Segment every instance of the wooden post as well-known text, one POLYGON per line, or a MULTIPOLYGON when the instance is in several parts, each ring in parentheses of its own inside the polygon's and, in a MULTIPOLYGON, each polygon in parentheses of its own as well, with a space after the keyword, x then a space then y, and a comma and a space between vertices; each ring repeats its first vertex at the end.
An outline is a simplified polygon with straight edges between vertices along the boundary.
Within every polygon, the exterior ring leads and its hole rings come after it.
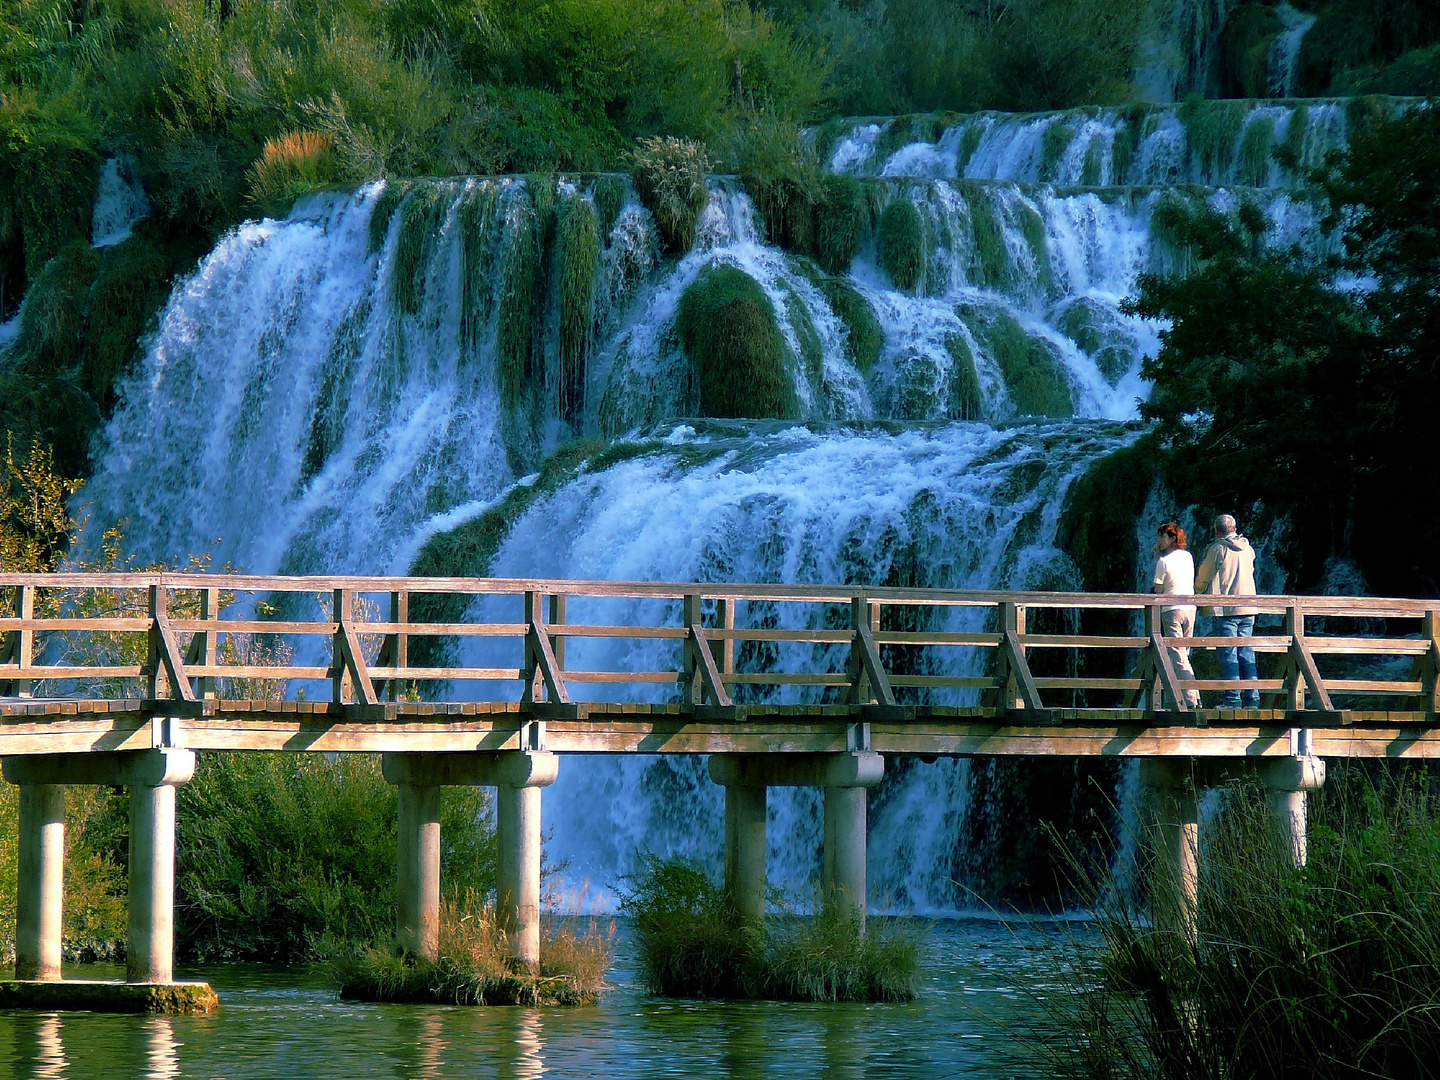
MULTIPOLYGON (((408 667, 408 633, 402 629, 389 635, 386 645, 386 658, 396 669, 408 667)), ((403 626, 408 622, 408 605, 409 593, 405 591, 391 591, 389 603, 389 622, 403 626)), ((408 688, 403 679, 397 677, 389 680, 387 696, 390 701, 399 701, 408 688)))
POLYGON ((1421 705, 1424 710, 1432 714, 1440 713, 1440 613, 1434 610, 1428 610, 1422 618, 1421 637, 1429 642, 1429 650, 1421 665, 1422 699, 1421 705))
MULTIPOLYGON (((219 588, 206 588, 201 591, 200 619, 212 624, 197 633, 195 653, 199 667, 214 667, 218 660, 218 632, 213 623, 219 617, 219 588)), ((216 695, 216 677, 207 675, 199 678, 199 696, 203 699, 214 699, 216 695)))
POLYGON ((146 671, 148 697, 157 700, 162 698, 163 676, 161 659, 163 644, 160 638, 159 620, 166 615, 168 592, 163 586, 151 585, 148 591, 148 614, 152 621, 148 636, 146 671))
MULTIPOLYGON (((567 595, 557 593, 549 596, 549 616, 548 621, 551 626, 562 626, 566 623, 567 605, 567 595)), ((563 636, 551 635, 550 639, 555 657, 557 669, 561 671, 565 670, 567 637, 563 636)))
MULTIPOLYGON (((716 662, 722 675, 733 674, 735 669, 735 643, 733 638, 727 637, 712 643, 716 662)), ((716 598, 716 627, 729 632, 735 628, 737 601, 729 598, 716 598)))
MULTIPOLYGON (((527 703, 545 701, 545 694, 535 635, 527 631, 523 652, 521 701, 527 703)), ((544 595, 533 591, 526 591, 523 598, 523 618, 528 627, 544 626, 544 595)))
POLYGON ((879 664, 878 651, 874 651, 873 634, 878 631, 880 623, 879 604, 863 596, 855 596, 851 602, 851 627, 855 634, 847 667, 849 690, 841 697, 855 704, 866 704, 875 701, 878 692, 866 661, 868 653, 873 651, 874 655, 869 657, 877 668, 879 664))
MULTIPOLYGON (((685 638, 682 649, 682 697, 687 706, 702 703, 704 699, 703 681, 700 675, 700 659, 698 655, 698 646, 692 635, 685 638)), ((702 597, 698 594, 685 594, 682 603, 682 625, 687 628, 701 625, 703 606, 702 597)))
POLYGON ((332 645, 332 692, 331 701, 336 704, 343 704, 351 699, 353 686, 345 660, 345 628, 353 613, 353 596, 350 590, 337 589, 333 591, 332 613, 336 628, 334 633, 332 645))
POLYGON ((1299 667, 1294 661, 1295 651, 1293 645, 1304 637, 1304 615, 1299 605, 1291 605, 1287 610, 1285 620, 1285 633, 1291 637, 1292 646, 1289 652, 1283 697, 1283 707, 1288 710, 1303 710, 1305 706, 1305 686, 1299 667))
MULTIPOLYGON (((18 667, 23 670, 29 668, 33 660, 34 638, 34 629, 22 626, 18 632, 15 657, 18 667)), ((20 591, 18 615, 20 619, 27 621, 34 620, 35 589, 34 585, 22 585, 20 591)), ((32 682, 28 679, 22 679, 15 682, 15 696, 27 698, 32 696, 32 682)))
POLYGON ((1163 683, 1160 658, 1154 646, 1155 638, 1163 636, 1163 625, 1160 605, 1152 603, 1145 608, 1146 633, 1152 643, 1150 648, 1149 681, 1147 688, 1147 706, 1153 711, 1161 711, 1163 707, 1162 687, 1163 683))

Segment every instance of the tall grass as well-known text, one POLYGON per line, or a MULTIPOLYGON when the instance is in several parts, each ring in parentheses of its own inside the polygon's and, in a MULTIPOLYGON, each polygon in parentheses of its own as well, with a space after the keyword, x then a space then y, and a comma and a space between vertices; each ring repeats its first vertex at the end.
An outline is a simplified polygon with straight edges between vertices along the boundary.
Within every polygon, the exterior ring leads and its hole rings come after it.
POLYGON ((1268 826, 1263 793, 1249 788, 1231 793, 1226 810, 1202 837, 1197 943, 1192 947, 1146 899, 1096 893, 1103 946, 1097 968, 1082 961, 1066 969, 1069 993, 1056 998, 1070 1037, 1049 1053, 1061 1076, 1153 1079, 1427 1077, 1440 1076, 1440 791, 1423 776, 1397 781, 1356 769, 1350 778, 1331 776, 1336 791, 1316 795, 1308 867, 1294 870, 1286 844, 1268 826))
POLYGON ((787 913, 768 917, 762 929, 738 923, 720 886, 694 864, 681 859, 663 860, 647 853, 621 902, 621 911, 632 918, 645 985, 651 992, 673 996, 818 1001, 896 1001, 913 999, 919 986, 919 932, 899 922, 873 920, 866 931, 854 919, 828 912, 808 917, 787 913))
POLYGON ((438 958, 432 961, 403 956, 391 947, 341 950, 327 957, 321 966, 343 999, 467 1005, 572 1005, 593 1003, 606 987, 605 975, 613 958, 613 925, 590 919, 581 929, 562 923, 553 924, 542 933, 539 970, 531 973, 510 957, 505 931, 501 929, 492 906, 472 889, 457 900, 442 904, 438 958))

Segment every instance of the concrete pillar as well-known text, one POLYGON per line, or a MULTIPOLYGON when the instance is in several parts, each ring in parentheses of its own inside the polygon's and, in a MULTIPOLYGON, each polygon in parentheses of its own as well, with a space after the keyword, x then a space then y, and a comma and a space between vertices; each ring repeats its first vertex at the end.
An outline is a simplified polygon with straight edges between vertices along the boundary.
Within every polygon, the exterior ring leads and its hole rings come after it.
POLYGON ((396 936, 401 951, 409 955, 434 960, 439 954, 440 854, 440 789, 438 785, 419 785, 401 782, 398 787, 397 839, 397 913, 396 936))
POLYGON ((734 784, 725 786, 725 873, 726 891, 740 921, 753 925, 761 923, 765 917, 767 876, 766 860, 767 852, 766 820, 767 816, 767 787, 763 785, 734 784))
POLYGON ((1308 858, 1307 792, 1323 785, 1325 778, 1325 761, 1312 755, 1274 760, 1262 766, 1261 778, 1266 788, 1271 820, 1282 849, 1287 851, 1296 869, 1305 866, 1308 858))
POLYGON ((831 786, 824 789, 824 831, 823 876, 824 902, 832 911, 854 918, 863 931, 866 913, 867 833, 867 789, 863 787, 845 787, 831 786))
POLYGON ((497 838, 499 846, 497 881, 498 913, 502 929, 506 932, 513 955, 532 970, 539 965, 540 927, 541 813, 542 805, 541 789, 537 786, 517 786, 502 785, 497 788, 497 838))
POLYGON ((130 809, 129 894, 127 962, 127 981, 138 983, 164 983, 173 982, 173 912, 176 787, 193 776, 194 754, 188 750, 156 749, 137 756, 129 777, 130 809))
POLYGON ((1194 945, 1198 940, 1198 801, 1192 777, 1193 764, 1187 759, 1147 759, 1141 762, 1141 782, 1153 790, 1153 851, 1155 860, 1151 883, 1154 913, 1158 925, 1168 925, 1180 931, 1194 945))
POLYGON ((15 973, 17 979, 58 980, 61 976, 61 960, 65 833, 65 786, 58 784, 25 784, 20 787, 16 920, 15 973))

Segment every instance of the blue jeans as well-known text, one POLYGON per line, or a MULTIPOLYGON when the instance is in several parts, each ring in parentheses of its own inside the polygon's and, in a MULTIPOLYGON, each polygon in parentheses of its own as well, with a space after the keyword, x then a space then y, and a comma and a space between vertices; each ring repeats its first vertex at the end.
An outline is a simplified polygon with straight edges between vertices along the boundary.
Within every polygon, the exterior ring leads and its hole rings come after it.
MULTIPOLYGON (((1222 679, 1229 680, 1243 679, 1254 680, 1258 678, 1254 649, 1249 646, 1218 647, 1217 652, 1222 679)), ((1219 636, 1245 638, 1253 636, 1255 616, 1251 615, 1220 617, 1216 620, 1219 636)), ((1254 690, 1234 690, 1226 690, 1221 704, 1221 708, 1259 708, 1259 692, 1254 690)))

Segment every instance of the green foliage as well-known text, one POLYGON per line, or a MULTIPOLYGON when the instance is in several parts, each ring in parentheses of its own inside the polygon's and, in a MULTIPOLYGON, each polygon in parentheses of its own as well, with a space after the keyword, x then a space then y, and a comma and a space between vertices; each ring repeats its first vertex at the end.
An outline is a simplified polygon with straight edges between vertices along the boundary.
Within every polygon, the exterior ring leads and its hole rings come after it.
POLYGON ((425 289, 425 277, 434 245, 437 241, 452 192, 447 185, 426 181, 412 184, 407 196, 397 209, 401 218, 391 279, 392 301, 401 312, 412 315, 417 314, 425 289))
POLYGON ((1066 552, 1080 569, 1086 591, 1129 592, 1136 588, 1137 580, 1135 524, 1159 478, 1162 456, 1154 436, 1147 436, 1098 460, 1068 489, 1057 534, 1057 545, 1066 552))
POLYGON ((1349 807, 1319 791, 1307 867, 1296 870, 1285 842, 1272 831, 1264 792, 1247 787, 1228 793, 1225 812, 1208 823, 1199 872, 1197 944, 1192 948, 1159 901, 1130 902, 1101 886, 1092 893, 1103 941, 1097 974, 1078 963, 1063 980, 1075 991, 1053 998, 1066 1038, 1051 1046, 1064 1076, 1150 1078, 1336 1078, 1431 1075, 1440 1056, 1440 1028, 1432 1020, 1440 1002, 1440 816, 1433 787, 1422 777, 1363 790, 1349 807))
POLYGON ((629 881, 630 891, 621 897, 621 912, 631 917, 646 986, 653 992, 673 996, 822 1001, 902 1001, 914 998, 918 984, 919 941, 916 932, 895 922, 865 931, 852 919, 828 912, 817 917, 771 916, 762 929, 738 925, 722 889, 697 866, 682 859, 665 860, 643 852, 639 870, 629 881))
POLYGON ((1273 156, 1284 168, 1294 171, 1299 168, 1303 160, 1305 140, 1309 125, 1310 115, 1309 106, 1301 104, 1294 107, 1286 127, 1285 135, 1281 143, 1273 152, 1273 156))
POLYGON ((1363 92, 1434 94, 1435 83, 1426 78, 1426 50, 1440 42, 1440 11, 1428 0, 1385 0, 1381 3, 1368 3, 1364 0, 1329 0, 1307 6, 1319 16, 1301 43, 1297 91, 1306 96, 1363 92))
MULTIPOLYGON (((740 179, 764 221, 769 241, 793 252, 810 255, 815 245, 816 209, 827 187, 818 162, 794 123, 768 114, 759 114, 748 118, 738 137, 735 152, 740 179)), ((831 241, 848 246, 850 236, 844 231, 831 241)), ((835 210, 842 216, 846 207, 837 204, 835 210)), ((842 253, 838 249, 831 254, 838 260, 842 253)), ((842 231, 851 227, 846 223, 840 222, 842 231)))
POLYGON ((634 154, 631 175, 640 199, 655 217, 664 247, 673 254, 685 254, 693 244, 696 221, 707 200, 707 175, 711 164, 702 144, 688 140, 655 137, 642 141, 634 154))
POLYGON ((599 224, 602 237, 608 237, 623 207, 626 190, 625 181, 621 176, 613 174, 604 174, 596 178, 592 191, 592 195, 599 218, 599 224))
MULTIPOLYGON (((205 961, 248 959, 291 961, 308 958, 320 941, 368 942, 389 937, 393 923, 396 791, 381 775, 378 755, 203 754, 194 779, 179 790, 176 890, 177 946, 182 955, 205 961)), ((452 896, 493 887, 495 859, 487 793, 479 788, 444 788, 441 803, 442 880, 452 896)))
POLYGON ((506 936, 496 917, 493 904, 485 904, 473 890, 457 901, 442 903, 438 957, 434 961, 406 956, 393 948, 339 948, 326 957, 322 967, 344 1000, 465 1005, 573 1005, 594 1003, 605 986, 604 977, 613 956, 613 925, 606 929, 593 920, 581 934, 566 926, 554 927, 541 937, 539 970, 533 973, 520 967, 509 954, 506 936))
POLYGON ((685 289, 678 306, 676 326, 680 342, 695 368, 703 415, 719 417, 793 418, 799 415, 792 374, 793 360, 778 326, 773 304, 753 278, 731 264, 711 264, 685 289))
POLYGON ((594 202, 576 194, 564 198, 560 215, 557 249, 560 295, 560 415, 573 425, 579 422, 584 406, 586 365, 594 316, 594 291, 600 248, 599 226, 594 202))
POLYGON ((1068 417, 1073 415, 1072 389, 1064 369, 1053 346, 1041 337, 1030 335, 1013 316, 1003 309, 963 304, 956 310, 998 366, 1019 415, 1068 417))
POLYGON ((881 215, 878 225, 878 240, 880 265, 896 288, 909 293, 922 290, 927 259, 925 225, 918 209, 910 198, 902 195, 892 200, 881 215))
POLYGON ((374 203, 368 225, 368 247, 372 254, 381 251, 387 237, 394 214, 409 193, 411 185, 409 181, 397 179, 387 179, 374 203))
POLYGON ((0 479, 0 567, 9 572, 46 573, 58 570, 80 525, 70 514, 68 502, 83 486, 83 482, 56 474, 52 450, 36 438, 22 460, 16 456, 13 433, 8 433, 3 475, 0 479))
POLYGON ((337 176, 334 148, 334 137, 331 133, 294 132, 266 141, 261 156, 250 169, 249 178, 252 202, 260 213, 275 216, 285 213, 298 197, 333 183, 337 176))
POLYGON ((1260 4, 1244 4, 1237 8, 1226 21, 1220 36, 1220 53, 1217 65, 1220 84, 1220 96, 1227 98, 1264 98, 1269 96, 1269 54, 1276 37, 1283 29, 1283 24, 1272 6, 1260 4))
POLYGON ((1133 344, 1126 329, 1113 314, 1113 310, 1090 297, 1080 297, 1068 304, 1056 320, 1056 326, 1094 360, 1101 373, 1112 386, 1128 371, 1134 356, 1133 344))
POLYGON ((862 375, 868 375, 877 361, 884 342, 882 327, 869 302, 859 291, 845 279, 836 277, 821 278, 818 285, 835 314, 843 323, 846 331, 845 344, 846 355, 862 375))
POLYGON ((1081 184, 1087 186, 1096 186, 1100 184, 1103 176, 1103 166, 1105 146, 1103 136, 1097 135, 1092 137, 1087 145, 1082 164, 1081 184))
POLYGON ((982 287, 1001 288, 1008 286, 1013 276, 1010 254, 1005 242, 1004 227, 994 202, 994 190, 986 185, 971 182, 961 186, 966 202, 971 233, 969 277, 972 282, 982 287))

